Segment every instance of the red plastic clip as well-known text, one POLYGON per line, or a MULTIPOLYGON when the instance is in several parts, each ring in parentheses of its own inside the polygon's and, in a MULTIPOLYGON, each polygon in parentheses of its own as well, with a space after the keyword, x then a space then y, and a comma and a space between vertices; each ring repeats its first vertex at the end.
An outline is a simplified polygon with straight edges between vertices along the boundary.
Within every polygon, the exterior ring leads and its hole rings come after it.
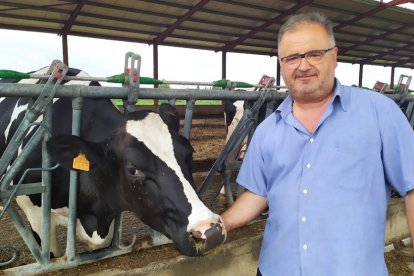
POLYGON ((269 76, 265 75, 264 75, 261 80, 260 83, 262 85, 266 85, 266 83, 268 88, 272 87, 272 82, 269 82, 270 78, 269 76))
MULTIPOLYGON (((137 71, 134 67, 133 78, 133 82, 137 82, 138 80, 137 71)), ((130 75, 129 74, 130 72, 130 68, 126 68, 125 70, 126 74, 130 75)))
POLYGON ((55 78, 56 79, 60 79, 62 75, 62 70, 60 70, 56 73, 55 78))

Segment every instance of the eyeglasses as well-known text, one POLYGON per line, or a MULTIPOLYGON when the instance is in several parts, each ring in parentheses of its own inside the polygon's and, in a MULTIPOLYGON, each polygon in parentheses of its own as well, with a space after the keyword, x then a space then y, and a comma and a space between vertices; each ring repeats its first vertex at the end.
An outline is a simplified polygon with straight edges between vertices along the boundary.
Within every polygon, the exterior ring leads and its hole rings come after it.
POLYGON ((303 54, 295 54, 280 58, 280 62, 281 61, 290 67, 294 67, 299 65, 302 58, 305 58, 310 65, 316 65, 321 63, 323 58, 327 52, 328 52, 336 47, 335 45, 331 48, 319 50, 315 50, 309 51, 303 54))

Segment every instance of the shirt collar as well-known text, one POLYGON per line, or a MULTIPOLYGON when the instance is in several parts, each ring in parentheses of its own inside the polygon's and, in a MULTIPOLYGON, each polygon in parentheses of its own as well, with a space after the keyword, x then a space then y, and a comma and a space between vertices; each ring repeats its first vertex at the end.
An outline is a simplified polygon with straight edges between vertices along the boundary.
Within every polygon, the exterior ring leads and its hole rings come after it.
MULTIPOLYGON (((345 87, 341 84, 339 80, 335 78, 335 82, 334 95, 332 103, 338 102, 344 112, 348 111, 349 108, 350 94, 345 92, 345 87)), ((286 116, 292 112, 292 104, 293 100, 290 94, 289 94, 286 99, 282 102, 276 110, 277 120, 277 121, 281 118, 286 118, 286 116)))

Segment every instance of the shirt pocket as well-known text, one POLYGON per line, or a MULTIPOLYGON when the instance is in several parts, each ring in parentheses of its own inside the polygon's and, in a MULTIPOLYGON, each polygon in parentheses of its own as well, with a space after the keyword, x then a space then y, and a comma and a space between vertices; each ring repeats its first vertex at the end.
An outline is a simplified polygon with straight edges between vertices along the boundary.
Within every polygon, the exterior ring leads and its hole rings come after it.
POLYGON ((328 174, 331 179, 330 180, 335 186, 345 190, 362 190, 371 186, 372 179, 374 179, 375 168, 381 161, 380 151, 375 142, 367 141, 362 139, 355 141, 338 141, 327 148, 328 152, 328 157, 326 163, 328 174))

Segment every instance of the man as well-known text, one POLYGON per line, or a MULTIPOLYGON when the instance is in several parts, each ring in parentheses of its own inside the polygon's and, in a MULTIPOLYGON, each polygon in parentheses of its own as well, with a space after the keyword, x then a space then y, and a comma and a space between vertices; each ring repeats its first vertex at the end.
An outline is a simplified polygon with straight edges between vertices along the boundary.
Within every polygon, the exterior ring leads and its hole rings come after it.
POLYGON ((410 232, 414 238, 414 170, 412 164, 414 153, 414 133, 406 118, 394 102, 381 94, 343 85, 335 78, 338 50, 335 45, 331 22, 321 15, 316 13, 294 15, 280 28, 278 40, 278 51, 282 75, 290 94, 274 113, 259 125, 250 144, 237 179, 247 190, 222 216, 228 231, 247 223, 255 218, 269 205, 269 209, 259 261, 258 275, 344 275, 349 276, 388 275, 384 259, 384 242, 387 205, 392 188, 405 198, 410 232))

